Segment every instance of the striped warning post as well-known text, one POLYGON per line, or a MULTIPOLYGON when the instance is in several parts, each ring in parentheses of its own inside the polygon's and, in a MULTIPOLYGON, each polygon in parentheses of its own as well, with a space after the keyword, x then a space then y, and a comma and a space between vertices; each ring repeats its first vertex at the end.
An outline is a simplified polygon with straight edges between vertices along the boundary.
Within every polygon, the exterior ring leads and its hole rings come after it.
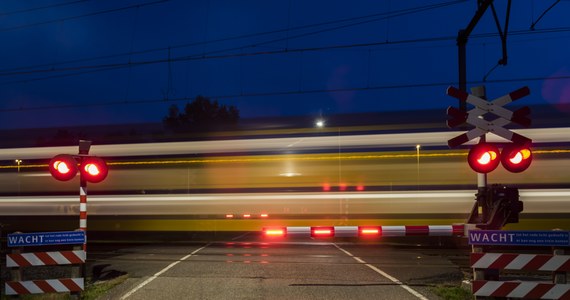
POLYGON ((470 259, 471 267, 478 269, 501 269, 514 270, 537 271, 562 272, 566 272, 570 271, 570 256, 566 255, 541 255, 535 254, 493 253, 471 253, 470 259))
POLYGON ((79 226, 80 230, 86 231, 87 229, 87 188, 84 186, 80 186, 80 221, 79 226))
POLYGON ((473 296, 490 297, 503 297, 529 299, 553 299, 570 300, 570 284, 557 284, 533 282, 505 281, 493 281, 477 280, 472 282, 473 296))
POLYGON ((22 267, 33 266, 56 265, 81 264, 85 262, 86 258, 86 253, 82 250, 75 250, 73 251, 65 251, 43 252, 13 254, 6 254, 6 263, 7 267, 22 267))
POLYGON ((5 287, 5 291, 6 295, 36 294, 62 292, 81 292, 84 288, 84 278, 65 278, 63 279, 33 280, 29 281, 16 281, 6 282, 5 287))

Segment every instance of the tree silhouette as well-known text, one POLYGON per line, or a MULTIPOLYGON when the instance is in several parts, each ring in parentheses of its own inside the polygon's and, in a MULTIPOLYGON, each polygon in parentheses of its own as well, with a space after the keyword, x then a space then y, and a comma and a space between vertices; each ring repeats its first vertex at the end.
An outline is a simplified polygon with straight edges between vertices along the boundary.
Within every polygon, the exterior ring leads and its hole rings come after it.
POLYGON ((163 118, 163 124, 166 129, 175 132, 185 132, 212 131, 230 127, 237 124, 239 120, 239 110, 233 106, 220 105, 216 100, 212 101, 207 97, 201 96, 197 96, 193 101, 186 104, 182 113, 176 104, 170 106, 167 116, 163 118))

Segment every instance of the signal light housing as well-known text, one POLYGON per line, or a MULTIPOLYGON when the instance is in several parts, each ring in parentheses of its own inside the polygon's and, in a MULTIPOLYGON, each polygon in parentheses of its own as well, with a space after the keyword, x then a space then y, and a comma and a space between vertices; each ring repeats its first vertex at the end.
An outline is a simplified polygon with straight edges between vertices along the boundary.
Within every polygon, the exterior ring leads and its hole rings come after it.
POLYGON ((108 168, 106 162, 102 159, 98 157, 90 156, 86 156, 88 157, 83 157, 80 168, 81 174, 85 180, 89 182, 96 183, 103 181, 107 177, 108 173, 108 168))
POLYGON ((529 167, 531 163, 533 158, 531 149, 528 145, 524 145, 510 144, 504 148, 501 154, 501 162, 504 168, 509 171, 515 173, 519 173, 525 170, 529 167))
POLYGON ((68 181, 74 178, 78 171, 77 161, 75 159, 72 155, 60 154, 52 158, 49 164, 49 169, 52 176, 56 179, 60 181, 68 181))
POLYGON ((470 166, 475 172, 480 173, 488 173, 496 169, 501 161, 498 147, 492 144, 484 143, 479 143, 470 150, 468 156, 468 162, 470 166))
POLYGON ((89 182, 96 183, 103 181, 108 176, 108 170, 106 162, 100 158, 92 156, 76 156, 65 154, 60 154, 50 159, 49 168, 52 177, 60 181, 68 181, 72 179, 77 175, 78 171, 80 172, 82 178, 89 182), (78 161, 80 162, 80 166, 78 168, 78 161))

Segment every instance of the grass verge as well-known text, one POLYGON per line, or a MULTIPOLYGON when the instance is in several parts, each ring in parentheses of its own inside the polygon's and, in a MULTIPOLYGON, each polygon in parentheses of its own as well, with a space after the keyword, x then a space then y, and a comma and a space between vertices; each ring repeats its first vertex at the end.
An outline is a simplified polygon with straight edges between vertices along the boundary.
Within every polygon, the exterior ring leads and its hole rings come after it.
POLYGON ((473 296, 471 292, 459 286, 437 286, 432 288, 434 293, 440 297, 445 300, 464 300, 473 299, 473 296))

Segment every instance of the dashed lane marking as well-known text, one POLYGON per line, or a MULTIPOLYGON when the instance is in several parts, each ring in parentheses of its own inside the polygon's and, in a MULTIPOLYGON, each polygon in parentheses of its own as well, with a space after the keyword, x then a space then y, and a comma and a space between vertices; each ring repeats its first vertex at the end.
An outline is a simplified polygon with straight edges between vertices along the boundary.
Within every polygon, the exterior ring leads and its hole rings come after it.
POLYGON ((146 285, 151 282, 157 278, 162 274, 167 271, 181 262, 186 260, 200 251, 204 249, 210 245, 210 243, 208 243, 208 244, 202 247, 195 250, 189 254, 174 262, 170 264, 141 283, 124 295, 120 298, 121 300, 126 299, 146 285))
POLYGON ((407 285, 403 283, 396 278, 383 271, 376 267, 368 263, 360 258, 353 255, 353 254, 337 245, 333 243, 334 246, 338 249, 354 259, 358 262, 364 265, 401 287, 419 299, 424 300, 429 300, 429 299, 407 285))

